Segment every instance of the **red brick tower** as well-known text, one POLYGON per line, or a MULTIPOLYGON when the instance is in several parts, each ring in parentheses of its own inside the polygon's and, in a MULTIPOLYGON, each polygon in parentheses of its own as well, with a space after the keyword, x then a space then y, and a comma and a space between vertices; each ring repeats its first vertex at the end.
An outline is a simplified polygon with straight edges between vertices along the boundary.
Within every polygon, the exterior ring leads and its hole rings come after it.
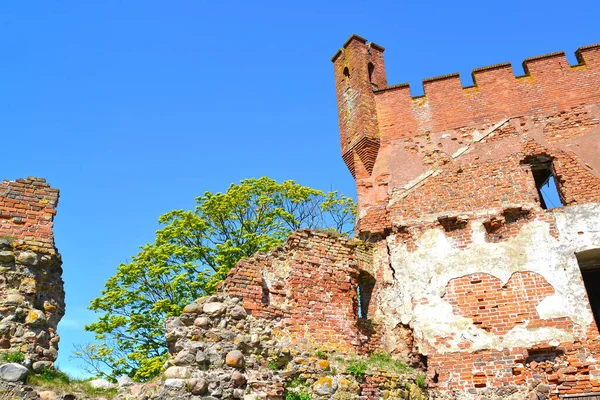
POLYGON ((344 160, 353 176, 358 178, 371 175, 380 144, 380 138, 378 129, 374 90, 385 88, 387 84, 383 55, 385 49, 373 43, 369 43, 363 38, 353 34, 332 59, 334 66, 340 130, 341 147, 344 160))

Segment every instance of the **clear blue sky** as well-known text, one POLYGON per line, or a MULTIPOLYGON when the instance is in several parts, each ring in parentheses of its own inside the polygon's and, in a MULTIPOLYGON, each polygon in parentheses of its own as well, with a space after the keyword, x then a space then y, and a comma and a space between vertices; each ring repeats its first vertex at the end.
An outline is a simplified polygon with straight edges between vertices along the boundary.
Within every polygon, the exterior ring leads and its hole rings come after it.
POLYGON ((119 263, 136 253, 139 245, 152 240, 159 215, 174 208, 192 208, 196 196, 206 191, 221 191, 242 178, 267 175, 279 180, 292 179, 309 186, 355 195, 354 183, 339 155, 337 117, 331 57, 353 31, 387 48, 385 55, 389 84, 410 82, 415 95, 422 93, 421 79, 457 71, 462 75, 464 85, 469 85, 471 68, 510 61, 519 75, 523 58, 564 49, 573 64, 575 48, 600 41, 599 2, 588 0, 575 3, 552 1, 455 2, 427 1, 236 1, 40 0, 5 2, 0 6, 0 127, 2 134, 1 178, 12 179, 33 175, 43 177, 62 192, 55 224, 56 243, 63 256, 67 312, 58 329, 62 338, 58 365, 69 373, 77 373, 78 367, 68 360, 73 344, 92 340, 81 328, 95 317, 86 308, 119 263))

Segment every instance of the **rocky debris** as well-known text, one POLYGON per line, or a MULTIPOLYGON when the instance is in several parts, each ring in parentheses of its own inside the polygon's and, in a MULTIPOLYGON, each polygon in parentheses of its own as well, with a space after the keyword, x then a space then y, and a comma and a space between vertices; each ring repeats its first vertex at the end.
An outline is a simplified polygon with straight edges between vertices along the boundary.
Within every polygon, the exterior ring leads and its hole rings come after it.
MULTIPOLYGON (((113 400, 232 400, 283 400, 288 393, 297 393, 299 398, 305 395, 314 400, 425 399, 425 395, 415 383, 417 371, 399 375, 388 371, 368 371, 362 376, 352 376, 347 367, 361 359, 354 355, 348 355, 306 346, 301 348, 290 342, 284 330, 273 321, 255 318, 240 310, 241 306, 239 299, 218 295, 196 301, 184 310, 192 311, 166 321, 166 336, 170 354, 162 376, 147 383, 137 383, 126 377, 119 378, 117 386, 103 379, 91 381, 89 385, 107 390, 119 390, 113 400)), ((36 393, 34 387, 26 391, 21 389, 16 399, 38 399, 67 400, 65 396, 43 389, 36 393)), ((77 400, 102 398, 74 392, 77 400)))
POLYGON ((227 353, 226 358, 226 363, 228 366, 240 369, 244 367, 244 356, 242 352, 238 350, 234 350, 227 353))
POLYGON ((531 400, 546 400, 558 398, 557 392, 551 393, 550 386, 539 381, 535 381, 528 385, 508 385, 497 388, 488 388, 470 389, 461 391, 445 390, 432 390, 430 394, 432 399, 439 400, 531 400))
POLYGON ((0 399, 5 400, 106 400, 110 398, 116 400, 139 400, 139 397, 132 396, 131 394, 127 394, 127 398, 118 393, 114 398, 115 393, 106 391, 104 392, 99 391, 91 392, 87 389, 85 390, 80 387, 82 385, 53 387, 51 390, 44 386, 40 387, 34 386, 30 384, 25 384, 21 382, 6 382, 0 380, 0 399))
POLYGON ((314 383, 313 388, 314 392, 318 395, 323 396, 330 396, 334 394, 338 387, 337 380, 329 376, 321 378, 314 383))
POLYGON ((36 400, 40 399, 38 394, 33 388, 24 385, 19 382, 14 383, 10 382, 0 381, 0 398, 5 399, 36 400))
POLYGON ((129 387, 134 385, 135 383, 130 377, 126 376, 122 376, 118 378, 117 382, 117 386, 121 389, 129 387))
POLYGON ((165 389, 172 389, 177 390, 184 389, 186 385, 186 381, 183 379, 172 378, 165 380, 164 385, 165 389))
POLYGON ((92 388, 97 389, 103 389, 107 390, 108 389, 112 389, 116 387, 116 385, 112 383, 105 379, 95 379, 90 381, 89 380, 89 384, 92 388))
POLYGON ((32 365, 33 372, 37 373, 41 372, 45 369, 47 368, 51 368, 53 366, 53 362, 49 361, 37 361, 39 362, 34 362, 32 365))
POLYGON ((27 368, 22 365, 15 363, 8 363, 6 364, 0 365, 0 379, 7 382, 23 382, 28 374, 29 372, 28 368, 27 368))

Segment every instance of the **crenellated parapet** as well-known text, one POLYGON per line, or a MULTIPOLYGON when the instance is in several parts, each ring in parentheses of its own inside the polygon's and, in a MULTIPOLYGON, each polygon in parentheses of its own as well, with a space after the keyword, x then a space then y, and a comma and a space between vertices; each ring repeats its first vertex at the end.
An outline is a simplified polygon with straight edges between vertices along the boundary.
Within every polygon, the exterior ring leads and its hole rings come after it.
POLYGON ((423 80, 424 95, 413 96, 409 84, 387 85, 382 47, 353 34, 333 58, 337 94, 342 156, 356 181, 359 205, 357 231, 365 237, 426 219, 436 220, 452 211, 459 215, 473 211, 494 214, 504 209, 522 206, 535 207, 540 202, 526 159, 532 159, 530 144, 551 163, 559 181, 563 205, 599 200, 600 159, 594 156, 597 146, 593 131, 600 119, 600 45, 585 46, 576 51, 578 65, 570 65, 563 51, 525 59, 523 63, 524 75, 516 77, 509 62, 473 69, 473 86, 463 86, 458 72, 423 80), (475 186, 463 185, 459 191, 444 183, 461 171, 473 171, 475 186), (498 178, 506 174, 522 178, 521 187, 498 178), (476 201, 447 202, 459 192, 476 201), (507 186, 511 196, 497 189, 491 197, 489 189, 507 186), (497 158, 509 148, 513 160, 497 158), (511 170, 494 170, 503 163, 511 163, 511 170), (584 180, 588 189, 585 194, 579 188, 584 180), (488 174, 477 174, 490 168, 496 172, 488 174))
POLYGON ((600 44, 582 47, 576 51, 578 65, 571 66, 568 62, 565 53, 560 52, 529 58, 522 63, 526 75, 516 77, 509 62, 475 69, 472 73, 474 85, 463 87, 458 73, 451 74, 423 80, 424 96, 412 97, 409 84, 394 85, 374 90, 380 137, 385 140, 412 136, 421 132, 446 130, 469 125, 496 121, 500 119, 523 115, 535 109, 544 110, 567 107, 578 104, 599 102, 600 96, 600 44))

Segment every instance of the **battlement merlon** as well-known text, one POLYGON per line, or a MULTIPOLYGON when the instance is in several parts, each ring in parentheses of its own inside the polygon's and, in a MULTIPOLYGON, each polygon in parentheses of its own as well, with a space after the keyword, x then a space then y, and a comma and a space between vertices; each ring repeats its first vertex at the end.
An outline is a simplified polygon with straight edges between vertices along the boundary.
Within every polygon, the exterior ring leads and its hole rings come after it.
POLYGON ((515 77, 510 62, 475 69, 472 73, 474 86, 462 87, 459 74, 455 73, 423 80, 424 96, 412 97, 409 84, 387 85, 382 47, 353 34, 333 58, 337 89, 342 155, 351 172, 357 179, 370 176, 382 141, 411 137, 427 131, 440 131, 483 123, 493 123, 503 118, 518 116, 536 109, 542 110, 579 105, 585 103, 596 103, 600 101, 600 44, 581 47, 575 52, 579 64, 572 66, 568 62, 564 52, 552 53, 526 59, 523 63, 525 75, 515 77))

